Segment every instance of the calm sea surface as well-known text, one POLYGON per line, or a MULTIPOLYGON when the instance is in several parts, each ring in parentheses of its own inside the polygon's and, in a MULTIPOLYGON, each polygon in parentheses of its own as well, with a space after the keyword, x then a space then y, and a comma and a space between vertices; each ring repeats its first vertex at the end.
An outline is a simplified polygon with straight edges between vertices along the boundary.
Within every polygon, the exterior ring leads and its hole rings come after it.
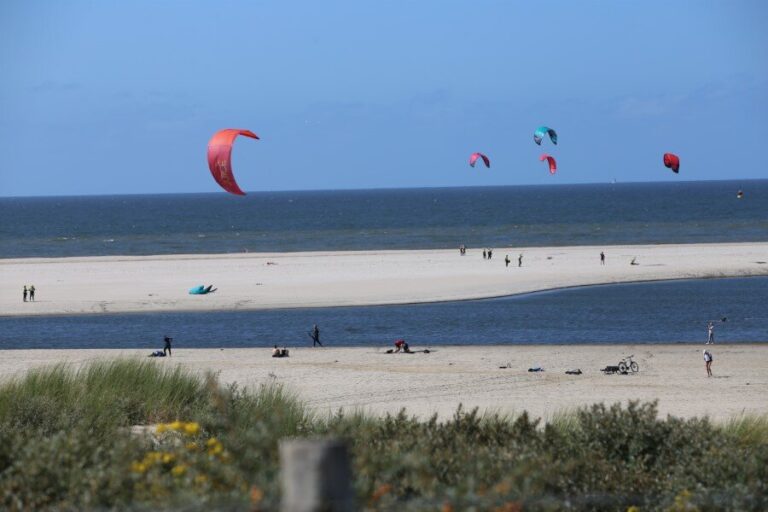
MULTIPOLYGON (((462 243, 476 247, 768 241, 768 180, 744 181, 348 191, 251 193, 243 198, 222 194, 43 198, 0 198, 0 258, 286 251, 453 248, 462 243), (736 199, 737 190, 745 190, 745 199, 736 199)), ((241 312, 106 315, 39 318, 0 318, 0 348, 160 347, 163 334, 174 336, 178 347, 233 347, 307 344, 307 329, 319 322, 323 338, 332 346, 384 346, 403 336, 415 345, 555 343, 696 342, 705 338, 705 322, 727 316, 728 322, 718 324, 717 337, 726 342, 768 341, 768 277, 590 287, 499 299, 422 305, 307 309, 241 312)))
POLYGON ((193 253, 216 253, 280 251, 451 248, 463 243, 470 247, 768 241, 768 180, 627 184, 528 186, 512 187, 251 193, 243 198, 222 193, 208 194, 39 198, 0 198, 0 258, 193 253), (737 190, 745 190, 745 199, 736 199, 737 190))
POLYGON ((727 318, 716 326, 717 343, 768 342, 768 277, 749 278, 678 281, 586 287, 496 299, 418 305, 297 309, 246 312, 174 313, 0 318, 0 348, 161 348, 164 333, 174 337, 176 349, 212 347, 265 347, 277 344, 291 347, 312 345, 307 333, 314 322, 320 325, 322 341, 329 346, 389 346, 395 338, 404 337, 415 348, 461 344, 466 345, 548 343, 686 343, 706 341, 706 321, 727 318))

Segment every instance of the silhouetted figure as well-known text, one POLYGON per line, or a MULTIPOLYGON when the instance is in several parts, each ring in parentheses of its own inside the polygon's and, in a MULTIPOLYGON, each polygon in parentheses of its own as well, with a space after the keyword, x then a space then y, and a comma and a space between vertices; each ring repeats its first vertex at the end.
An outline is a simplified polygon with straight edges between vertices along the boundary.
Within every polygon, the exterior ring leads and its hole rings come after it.
POLYGON ((508 267, 511 260, 510 259, 508 253, 505 257, 505 267, 508 267))
POLYGON ((35 286, 33 285, 32 284, 29 288, 29 300, 31 301, 35 301, 35 286))
POLYGON ((309 334, 313 341, 313 347, 317 346, 318 345, 322 347, 323 346, 321 342, 320 341, 320 332, 318 327, 315 323, 312 330, 309 334))
POLYGON ((23 290, 23 302, 26 302, 27 300, 27 296, 28 292, 27 287, 28 286, 24 285, 23 290))
POLYGON ((483 253, 483 258, 484 260, 487 259, 487 252, 484 248, 483 253))
POLYGON ((170 336, 164 336, 164 347, 163 352, 164 356, 167 352, 168 357, 172 355, 171 350, 171 343, 173 339, 173 338, 169 337, 170 336))
POLYGON ((518 267, 521 267, 522 265, 523 254, 521 253, 518 258, 518 267))
POLYGON ((601 265, 605 265, 605 256, 604 252, 601 251, 600 256, 600 261, 601 265))
POLYGON ((489 249, 488 252, 488 258, 489 260, 492 259, 492 249, 489 249))

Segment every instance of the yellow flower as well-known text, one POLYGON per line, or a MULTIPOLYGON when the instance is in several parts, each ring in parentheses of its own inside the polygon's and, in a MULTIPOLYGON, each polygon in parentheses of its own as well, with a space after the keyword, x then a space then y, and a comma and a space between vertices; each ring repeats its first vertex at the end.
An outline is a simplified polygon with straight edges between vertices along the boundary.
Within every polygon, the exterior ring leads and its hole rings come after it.
POLYGON ((184 425, 184 432, 188 435, 195 435, 199 433, 200 429, 200 427, 198 423, 194 422, 189 422, 184 425))
POLYGON ((176 431, 181 431, 183 427, 183 422, 177 420, 173 422, 169 424, 168 425, 168 429, 169 428, 176 431))
POLYGON ((162 423, 161 423, 157 425, 156 429, 156 433, 161 434, 159 433, 164 433, 168 428, 166 424, 162 423))
POLYGON ((131 465, 131 471, 135 472, 136 473, 143 473, 145 472, 147 468, 145 464, 141 462, 133 462, 131 465))
POLYGON ((186 472, 187 468, 185 465, 181 464, 174 467, 171 471, 172 475, 175 476, 181 476, 186 472))
POLYGON ((148 452, 145 456, 143 462, 148 465, 154 464, 160 462, 162 459, 163 454, 161 452, 151 451, 153 452, 148 452))
POLYGON ((219 442, 214 436, 206 441, 206 446, 210 447, 215 445, 219 443, 219 442))
POLYGON ((174 461, 175 460, 175 456, 171 453, 164 453, 162 456, 162 461, 164 464, 168 464, 174 461))

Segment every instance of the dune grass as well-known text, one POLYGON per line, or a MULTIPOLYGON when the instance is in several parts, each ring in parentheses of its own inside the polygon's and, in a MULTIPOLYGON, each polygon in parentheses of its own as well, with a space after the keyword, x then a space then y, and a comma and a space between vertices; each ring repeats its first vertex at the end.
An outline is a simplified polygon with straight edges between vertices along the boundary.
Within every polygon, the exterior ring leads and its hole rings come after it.
POLYGON ((250 389, 221 385, 214 375, 201 375, 142 359, 119 359, 75 367, 63 365, 37 370, 0 384, 0 508, 9 510, 168 509, 276 510, 279 505, 278 440, 288 437, 336 436, 346 440, 350 448, 359 505, 368 510, 624 510, 635 505, 641 510, 764 510, 768 508, 768 418, 744 416, 719 425, 703 419, 658 418, 656 404, 602 405, 561 413, 544 422, 526 415, 496 415, 458 409, 452 418, 421 420, 405 413, 376 417, 357 411, 321 416, 311 413, 296 396, 272 382, 250 389), (166 424, 152 435, 132 435, 124 426, 166 424))

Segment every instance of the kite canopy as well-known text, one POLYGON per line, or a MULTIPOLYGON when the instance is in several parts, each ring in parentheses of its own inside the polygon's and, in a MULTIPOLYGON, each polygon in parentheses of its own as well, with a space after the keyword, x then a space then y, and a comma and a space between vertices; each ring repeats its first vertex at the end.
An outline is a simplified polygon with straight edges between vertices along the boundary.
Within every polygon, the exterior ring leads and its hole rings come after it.
POLYGON ((542 154, 540 157, 540 161, 544 161, 545 159, 548 163, 549 167, 549 172, 554 175, 556 173, 557 167, 556 160, 551 156, 546 154, 542 154))
POLYGON ((241 135, 256 139, 260 139, 257 135, 249 130, 237 129, 224 129, 215 133, 208 143, 208 151, 207 156, 209 168, 213 177, 220 186, 226 191, 236 195, 245 195, 236 182, 233 175, 231 160, 232 147, 237 136, 241 135))
POLYGON ((470 166, 475 167, 476 162, 478 158, 482 158, 483 162, 484 162, 486 167, 489 168, 490 166, 490 161, 488 157, 482 153, 476 152, 471 155, 469 161, 470 166))
POLYGON ((677 155, 670 153, 664 153, 663 160, 665 167, 670 168, 673 172, 678 173, 680 165, 679 157, 677 155))
POLYGON ((546 126, 541 126, 535 130, 534 135, 534 140, 537 145, 541 145, 543 139, 545 135, 549 135, 550 139, 553 144, 557 145, 557 134, 554 129, 552 129, 546 126))

